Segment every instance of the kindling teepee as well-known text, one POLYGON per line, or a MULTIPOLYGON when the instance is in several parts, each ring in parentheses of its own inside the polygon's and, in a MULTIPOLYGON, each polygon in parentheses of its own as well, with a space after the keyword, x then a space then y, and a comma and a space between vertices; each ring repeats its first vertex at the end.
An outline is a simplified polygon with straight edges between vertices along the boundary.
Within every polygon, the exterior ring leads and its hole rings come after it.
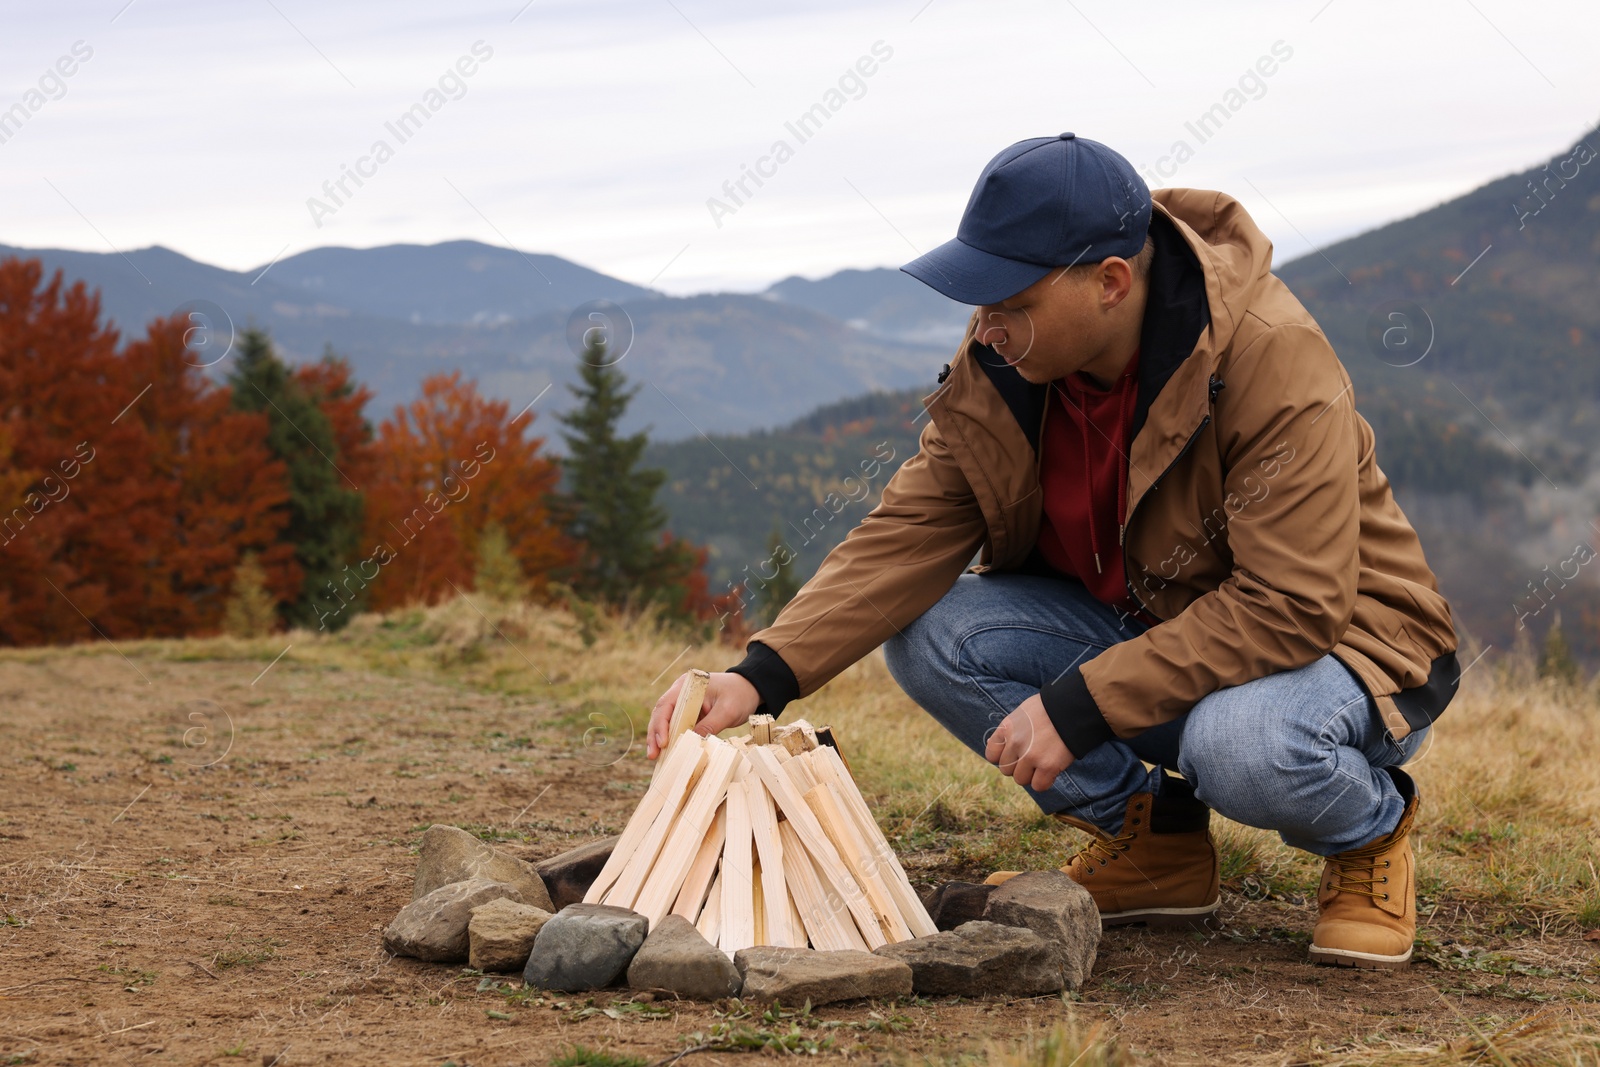
POLYGON ((671 913, 685 917, 726 954, 755 945, 869 950, 886 943, 934 934, 936 929, 859 792, 826 727, 816 728, 802 719, 780 727, 766 714, 750 718, 751 735, 725 740, 692 732, 710 675, 695 669, 683 686, 672 714, 667 750, 658 757, 651 784, 584 901, 625 907, 647 916, 653 927, 671 913))

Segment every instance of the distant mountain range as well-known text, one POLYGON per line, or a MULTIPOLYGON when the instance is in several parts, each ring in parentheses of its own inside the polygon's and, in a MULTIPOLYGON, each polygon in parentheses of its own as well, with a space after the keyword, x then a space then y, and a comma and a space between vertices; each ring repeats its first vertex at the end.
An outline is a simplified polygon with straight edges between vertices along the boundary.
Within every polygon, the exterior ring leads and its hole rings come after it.
POLYGON ((950 300, 896 268, 878 268, 869 270, 847 269, 815 281, 793 276, 772 285, 764 295, 774 299, 815 310, 865 331, 910 343, 929 344, 952 350, 962 337, 973 307, 950 300))
MULTIPOLYGON (((467 240, 427 246, 399 245, 370 249, 319 248, 241 273, 213 267, 159 246, 120 254, 0 247, 0 256, 32 257, 101 293, 102 316, 128 336, 141 334, 150 320, 205 301, 221 309, 237 329, 252 324, 266 328, 287 359, 314 360, 329 348, 346 357, 376 395, 368 414, 376 421, 416 395, 418 383, 429 374, 460 369, 488 394, 506 399, 517 409, 539 397, 537 413, 565 410, 573 400, 563 385, 576 381, 576 342, 591 319, 569 328, 569 317, 605 301, 623 310, 599 308, 617 348, 631 341, 620 367, 641 387, 624 421, 624 431, 648 428, 656 440, 675 440, 707 432, 737 432, 784 423, 826 403, 867 392, 931 382, 947 350, 846 324, 807 303, 745 294, 712 294, 677 298, 607 276, 556 256, 521 253, 467 240)), ((560 452, 559 426, 539 421, 535 428, 560 452)))

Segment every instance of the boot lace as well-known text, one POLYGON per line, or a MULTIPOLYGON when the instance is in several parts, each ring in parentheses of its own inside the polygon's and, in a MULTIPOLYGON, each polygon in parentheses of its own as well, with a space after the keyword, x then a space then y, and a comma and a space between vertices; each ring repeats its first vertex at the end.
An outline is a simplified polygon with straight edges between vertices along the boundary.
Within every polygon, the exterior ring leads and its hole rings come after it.
MULTIPOLYGON (((1334 891, 1363 895, 1373 899, 1390 899, 1387 891, 1377 891, 1376 886, 1388 883, 1387 873, 1380 876, 1376 873, 1380 868, 1376 858, 1390 845, 1387 840, 1334 855, 1330 858, 1333 868, 1329 875, 1330 886, 1334 891), (1363 870, 1369 875, 1364 878, 1356 876, 1363 870)), ((1384 859, 1380 869, 1388 869, 1391 861, 1384 859)))
POLYGON ((1115 859, 1130 848, 1133 840, 1138 836, 1136 832, 1127 832, 1111 837, 1095 837, 1086 845, 1070 857, 1068 863, 1075 863, 1081 859, 1092 873, 1095 858, 1099 858, 1101 867, 1115 859))

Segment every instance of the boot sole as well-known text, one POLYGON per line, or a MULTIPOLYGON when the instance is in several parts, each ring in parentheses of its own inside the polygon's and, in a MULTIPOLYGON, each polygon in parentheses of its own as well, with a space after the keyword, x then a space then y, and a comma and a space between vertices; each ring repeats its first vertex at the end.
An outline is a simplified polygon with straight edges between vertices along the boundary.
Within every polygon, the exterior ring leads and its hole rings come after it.
POLYGON ((1313 945, 1308 950, 1309 959, 1314 963, 1365 969, 1407 969, 1413 953, 1412 948, 1398 955, 1386 955, 1349 950, 1325 948, 1313 945))
POLYGON ((1212 904, 1188 908, 1144 908, 1115 913, 1102 913, 1102 928, 1140 924, 1154 928, 1216 929, 1222 926, 1218 913, 1220 909, 1220 899, 1212 904))

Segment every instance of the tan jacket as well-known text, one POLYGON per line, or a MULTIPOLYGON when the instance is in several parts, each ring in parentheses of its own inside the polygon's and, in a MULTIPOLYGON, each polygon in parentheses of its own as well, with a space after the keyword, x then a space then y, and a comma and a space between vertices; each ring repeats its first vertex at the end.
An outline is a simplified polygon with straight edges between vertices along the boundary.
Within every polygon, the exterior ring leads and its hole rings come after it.
MULTIPOLYGON (((1160 623, 1074 667, 1043 690, 1052 720, 1075 755, 1112 736, 1125 738, 1181 715, 1206 694, 1334 654, 1361 679, 1395 740, 1432 721, 1452 698, 1460 675, 1451 612, 1375 457, 1373 430, 1355 410, 1350 377, 1310 314, 1270 270, 1272 244, 1235 199, 1212 190, 1156 190, 1150 230, 1158 243, 1142 330, 1123 548, 1130 590, 1160 623)), ((1039 439, 1048 387, 1029 383, 973 337, 976 313, 939 389, 923 399, 930 415, 917 452, 888 480, 880 501, 769 626, 753 635, 738 670, 755 684, 769 713, 812 693, 935 604, 981 550, 974 572, 1017 570, 1028 566, 1041 522, 1039 439)))

